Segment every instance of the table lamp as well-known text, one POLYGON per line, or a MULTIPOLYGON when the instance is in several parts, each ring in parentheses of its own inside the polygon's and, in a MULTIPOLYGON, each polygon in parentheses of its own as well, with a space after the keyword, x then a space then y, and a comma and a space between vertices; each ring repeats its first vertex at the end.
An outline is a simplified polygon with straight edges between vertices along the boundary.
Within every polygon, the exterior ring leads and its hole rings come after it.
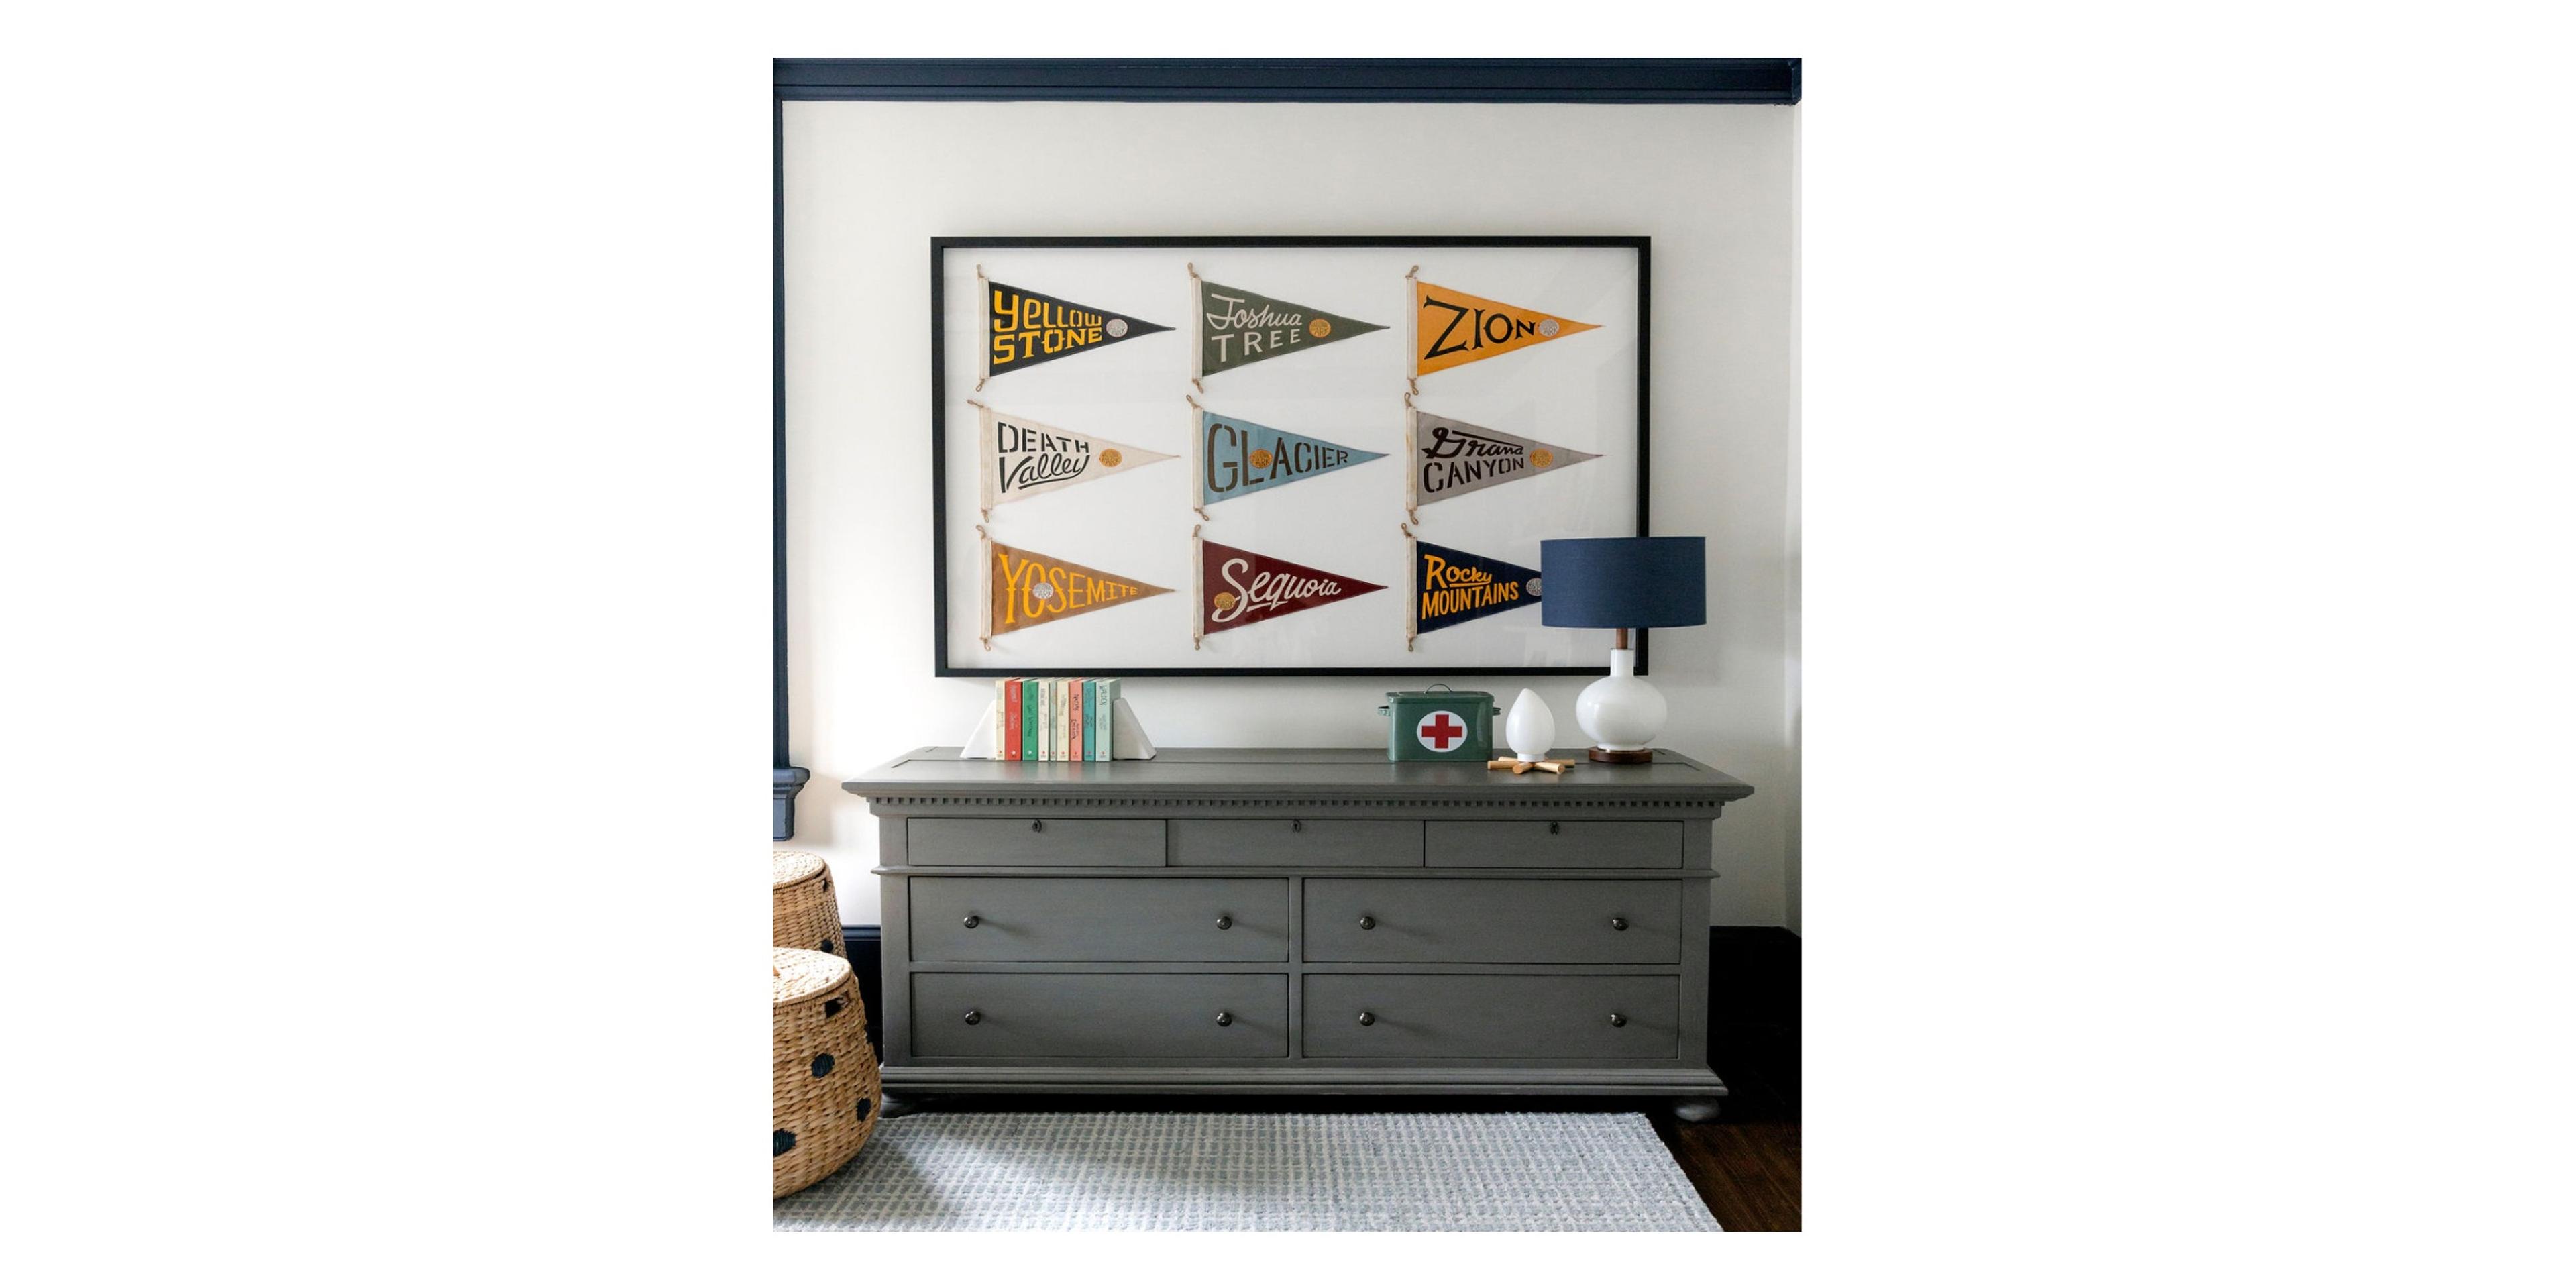
POLYGON ((1667 708, 1663 696, 1634 672, 1636 656, 1628 635, 1631 628, 1695 625, 1706 623, 1704 537, 1547 539, 1541 542, 1542 620, 1544 625, 1615 630, 1609 675, 1589 685, 1576 700, 1576 720, 1594 743, 1588 759, 1608 763, 1646 763, 1652 760, 1650 745, 1665 723, 1667 708))

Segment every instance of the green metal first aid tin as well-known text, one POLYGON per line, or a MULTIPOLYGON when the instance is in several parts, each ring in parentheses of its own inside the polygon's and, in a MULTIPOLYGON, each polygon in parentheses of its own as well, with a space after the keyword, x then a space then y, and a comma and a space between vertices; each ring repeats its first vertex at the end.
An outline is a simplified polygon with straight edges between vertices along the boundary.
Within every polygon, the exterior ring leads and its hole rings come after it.
POLYGON ((1433 689, 1421 691, 1390 691, 1378 710, 1390 717, 1388 749, 1390 761, 1472 761, 1480 764, 1492 758, 1492 726, 1497 709, 1492 695, 1482 692, 1433 689))

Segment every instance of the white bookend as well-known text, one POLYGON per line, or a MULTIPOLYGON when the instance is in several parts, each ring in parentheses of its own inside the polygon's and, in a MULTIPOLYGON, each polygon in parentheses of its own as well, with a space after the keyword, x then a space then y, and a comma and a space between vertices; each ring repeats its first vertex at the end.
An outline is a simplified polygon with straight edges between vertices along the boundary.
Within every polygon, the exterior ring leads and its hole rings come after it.
POLYGON ((1154 745, 1142 729, 1126 699, 1122 696, 1116 701, 1111 729, 1114 760, 1150 760, 1156 756, 1154 745))
POLYGON ((997 731, 1002 705, 998 700, 987 708, 960 752, 959 759, 997 759, 997 731))

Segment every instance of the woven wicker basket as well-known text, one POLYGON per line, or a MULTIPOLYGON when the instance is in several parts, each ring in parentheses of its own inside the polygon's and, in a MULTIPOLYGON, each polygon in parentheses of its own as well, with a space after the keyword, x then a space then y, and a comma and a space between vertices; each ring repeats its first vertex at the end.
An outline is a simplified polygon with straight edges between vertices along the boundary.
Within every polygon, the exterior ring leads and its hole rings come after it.
POLYGON ((773 1198, 796 1192, 832 1174, 854 1157, 873 1130, 880 1109, 881 1089, 877 1062, 865 1036, 865 1013, 855 979, 846 960, 811 950, 773 947, 774 989, 773 1106, 773 1198))
POLYGON ((823 951, 842 958, 847 956, 829 868, 819 856, 804 852, 773 850, 773 945, 823 951))

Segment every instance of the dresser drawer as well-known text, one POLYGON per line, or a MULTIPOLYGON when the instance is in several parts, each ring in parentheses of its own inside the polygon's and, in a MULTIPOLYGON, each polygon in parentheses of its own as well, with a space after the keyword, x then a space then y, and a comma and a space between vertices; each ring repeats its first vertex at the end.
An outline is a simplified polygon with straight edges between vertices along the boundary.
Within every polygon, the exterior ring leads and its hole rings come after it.
POLYGON ((1587 869, 1618 868, 1677 868, 1682 866, 1683 823, 1678 821, 1592 822, 1509 821, 1503 822, 1437 821, 1427 823, 1426 850, 1428 867, 1550 867, 1587 869))
POLYGON ((909 864, 921 866, 1160 866, 1164 863, 1165 823, 1158 819, 961 818, 914 818, 907 821, 906 841, 909 864))
POLYGON ((1274 878, 1184 878, 978 877, 909 877, 911 956, 913 961, 1167 961, 1282 962, 1288 958, 1288 905, 1286 881, 1274 878))
POLYGON ((1680 960, 1681 887, 1678 881, 1388 878, 1308 879, 1305 884, 1305 959, 1312 962, 1673 964, 1680 960))
POLYGON ((1670 1058, 1679 1054, 1678 980, 1671 976, 1500 976, 1311 974, 1304 977, 1304 1053, 1310 1057, 1373 1057, 1670 1058))
POLYGON ((1424 824, 1419 821, 1319 820, 1182 820, 1169 822, 1170 862, 1176 866, 1423 866, 1424 857, 1424 824))
POLYGON ((911 976, 913 1050, 920 1056, 1024 1057, 1152 1057, 1279 1058, 1287 1055, 1286 976, 1262 974, 1076 974, 934 973, 911 976))

